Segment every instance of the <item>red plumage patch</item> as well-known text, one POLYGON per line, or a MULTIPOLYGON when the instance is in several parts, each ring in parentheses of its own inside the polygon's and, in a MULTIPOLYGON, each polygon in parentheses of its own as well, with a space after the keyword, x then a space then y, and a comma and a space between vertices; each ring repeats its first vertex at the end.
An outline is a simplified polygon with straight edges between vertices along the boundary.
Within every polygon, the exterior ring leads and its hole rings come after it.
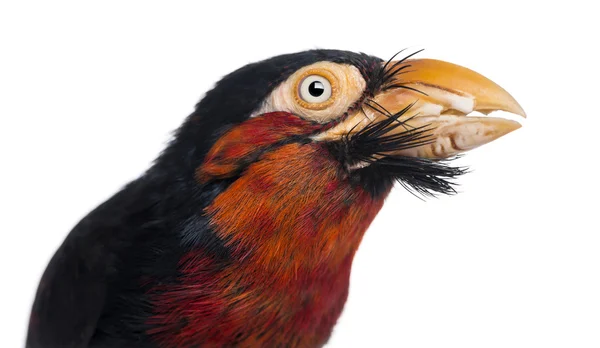
POLYGON ((215 143, 207 155, 203 164, 198 169, 196 174, 201 183, 214 179, 221 179, 236 174, 237 170, 248 164, 248 161, 273 145, 286 140, 293 136, 310 134, 322 127, 321 125, 304 120, 288 113, 280 112, 273 112, 252 118, 230 130, 215 143))
MULTIPOLYGON (((205 211, 210 217, 211 227, 230 249, 233 261, 218 265, 202 250, 192 251, 181 263, 182 283, 163 290, 163 294, 155 300, 157 311, 151 322, 163 328, 152 332, 167 348, 203 344, 211 346, 277 346, 300 347, 320 345, 326 342, 347 298, 351 263, 365 231, 381 207, 384 199, 374 200, 368 193, 350 183, 340 165, 320 143, 289 143, 267 151, 246 168, 238 179, 219 195, 205 211)), ((257 149, 294 135, 311 133, 315 130, 303 121, 287 114, 270 115, 249 120, 232 130, 217 142, 198 171, 198 177, 204 181, 228 176, 230 170, 240 171, 245 156, 256 153, 257 149), (263 139, 255 139, 258 133, 263 139)))

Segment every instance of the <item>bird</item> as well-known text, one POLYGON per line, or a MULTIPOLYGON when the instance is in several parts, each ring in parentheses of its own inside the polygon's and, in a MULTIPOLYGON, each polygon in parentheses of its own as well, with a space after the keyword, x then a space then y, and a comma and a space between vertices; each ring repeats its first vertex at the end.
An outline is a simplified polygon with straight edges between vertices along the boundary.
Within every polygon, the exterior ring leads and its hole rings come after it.
POLYGON ((420 198, 454 193, 458 178, 470 170, 453 161, 463 153, 522 127, 518 121, 486 115, 496 110, 525 117, 525 111, 509 93, 485 76, 456 64, 400 52, 389 59, 343 50, 314 49, 281 55, 246 65, 220 79, 199 101, 149 168, 78 222, 54 254, 40 280, 32 307, 26 341, 27 348, 52 347, 321 347, 327 343, 347 300, 353 259, 364 234, 396 183, 420 198))

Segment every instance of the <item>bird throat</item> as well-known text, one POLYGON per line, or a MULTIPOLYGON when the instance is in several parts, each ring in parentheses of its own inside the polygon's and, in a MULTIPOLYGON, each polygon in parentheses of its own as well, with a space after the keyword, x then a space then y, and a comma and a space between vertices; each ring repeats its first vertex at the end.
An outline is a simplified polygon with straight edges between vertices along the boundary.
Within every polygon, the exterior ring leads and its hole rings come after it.
POLYGON ((247 264, 252 264, 266 272, 274 273, 285 281, 300 275, 309 276, 317 269, 336 268, 355 252, 365 231, 381 207, 386 194, 373 196, 354 180, 340 161, 325 143, 307 141, 309 135, 319 130, 320 125, 287 113, 270 113, 249 120, 233 128, 218 140, 207 155, 203 165, 197 169, 197 177, 202 182, 236 176, 235 180, 205 209, 205 213, 210 219, 210 224, 217 236, 223 240, 235 258, 247 264))
POLYGON ((240 177, 218 196, 206 210, 216 234, 224 240, 234 256, 286 281, 304 277, 317 276, 316 270, 336 269, 355 253, 364 233, 382 205, 383 197, 376 198, 353 183, 339 164, 325 147, 316 143, 290 143, 264 154, 260 159, 249 166, 240 177))

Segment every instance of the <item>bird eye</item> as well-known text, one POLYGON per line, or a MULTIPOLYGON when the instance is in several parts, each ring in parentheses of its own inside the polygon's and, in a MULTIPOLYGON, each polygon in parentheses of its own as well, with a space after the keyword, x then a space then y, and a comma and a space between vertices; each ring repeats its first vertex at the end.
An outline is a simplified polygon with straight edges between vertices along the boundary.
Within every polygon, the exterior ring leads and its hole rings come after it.
POLYGON ((321 76, 317 75, 310 75, 303 79, 299 87, 299 93, 301 98, 305 101, 309 103, 322 103, 326 101, 330 98, 332 94, 332 90, 331 83, 325 78, 321 76))

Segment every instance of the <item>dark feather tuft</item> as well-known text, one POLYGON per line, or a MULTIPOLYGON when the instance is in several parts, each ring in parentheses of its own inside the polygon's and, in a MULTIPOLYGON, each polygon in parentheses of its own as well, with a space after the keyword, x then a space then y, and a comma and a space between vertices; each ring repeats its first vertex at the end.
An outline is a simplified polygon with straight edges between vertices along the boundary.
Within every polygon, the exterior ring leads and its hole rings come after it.
POLYGON ((414 102, 393 115, 379 104, 372 100, 367 100, 364 105, 387 117, 385 120, 371 123, 359 131, 353 134, 354 128, 343 136, 341 143, 336 145, 335 152, 341 155, 343 161, 352 175, 372 192, 376 194, 386 190, 380 186, 391 185, 395 180, 417 197, 431 197, 440 194, 456 194, 454 179, 467 172, 467 168, 450 166, 451 162, 458 157, 441 160, 433 160, 422 158, 389 154, 396 151, 408 149, 424 145, 431 144, 434 140, 429 133, 431 129, 429 125, 413 127, 407 123, 417 114, 403 120, 399 120, 414 106, 414 102), (402 132, 391 134, 399 127, 403 128, 402 132), (366 167, 360 164, 368 164, 366 167))

